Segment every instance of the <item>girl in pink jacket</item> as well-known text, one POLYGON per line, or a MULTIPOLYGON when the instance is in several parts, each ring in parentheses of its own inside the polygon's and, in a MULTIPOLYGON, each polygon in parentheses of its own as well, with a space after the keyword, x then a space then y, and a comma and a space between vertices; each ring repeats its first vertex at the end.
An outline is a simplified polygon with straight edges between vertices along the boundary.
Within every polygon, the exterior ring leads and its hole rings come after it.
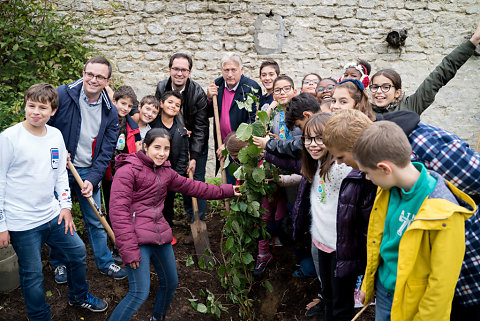
POLYGON ((153 315, 151 320, 164 320, 170 302, 177 286, 178 280, 174 253, 171 245, 172 237, 172 230, 163 215, 164 201, 168 190, 204 199, 222 199, 240 195, 236 190, 235 186, 228 184, 217 186, 189 179, 179 175, 170 167, 170 162, 166 161, 170 152, 170 144, 168 132, 164 129, 154 128, 147 133, 143 143, 143 150, 133 154, 119 154, 116 159, 116 173, 112 186, 110 208, 110 217, 116 240, 116 245, 126 266, 129 280, 129 291, 127 295, 118 305, 112 314, 110 320, 129 320, 132 316, 148 297, 150 285, 150 260, 157 272, 160 284, 157 292, 153 315))

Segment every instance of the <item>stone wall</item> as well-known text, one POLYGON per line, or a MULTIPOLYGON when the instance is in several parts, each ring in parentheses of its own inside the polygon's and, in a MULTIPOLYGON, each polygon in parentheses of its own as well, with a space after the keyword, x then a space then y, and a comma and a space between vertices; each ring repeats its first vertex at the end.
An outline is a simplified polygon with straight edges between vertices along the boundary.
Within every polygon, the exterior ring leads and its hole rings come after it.
MULTIPOLYGON (((114 76, 135 88, 139 97, 153 92, 158 81, 168 76, 168 59, 174 52, 186 52, 194 58, 192 78, 206 88, 210 81, 219 76, 219 60, 224 51, 237 51, 243 56, 246 75, 258 81, 258 68, 262 60, 272 58, 279 62, 282 72, 292 77, 298 86, 305 73, 316 72, 325 77, 339 77, 346 62, 362 58, 371 63, 373 72, 382 68, 394 68, 401 74, 406 94, 412 94, 422 81, 444 57, 474 31, 480 18, 480 0, 435 0, 431 1, 371 0, 336 0, 190 1, 150 1, 128 0, 107 1, 97 0, 59 0, 58 12, 70 12, 86 18, 84 27, 88 30, 88 39, 95 41, 95 48, 114 63, 114 76), (405 46, 399 49, 389 48, 384 38, 392 28, 407 28, 408 36, 405 46)), ((471 144, 475 144, 479 132, 480 108, 480 59, 474 56, 461 69, 456 76, 437 96, 435 103, 421 116, 424 121, 454 132, 471 144)))

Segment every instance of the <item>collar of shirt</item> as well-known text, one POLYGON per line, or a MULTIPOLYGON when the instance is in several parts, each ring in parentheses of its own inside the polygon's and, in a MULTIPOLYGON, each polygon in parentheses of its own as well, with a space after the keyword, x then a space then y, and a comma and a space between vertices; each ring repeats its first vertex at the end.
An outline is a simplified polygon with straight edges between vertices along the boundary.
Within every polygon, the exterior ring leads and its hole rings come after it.
POLYGON ((97 101, 93 103, 90 103, 89 104, 88 99, 84 91, 83 86, 82 87, 80 95, 80 99, 82 99, 87 103, 89 107, 95 107, 101 104, 102 102, 102 98, 100 94, 99 98, 98 101, 97 101))
POLYGON ((240 81, 235 85, 236 86, 232 89, 231 89, 228 87, 226 81, 225 84, 225 89, 226 89, 231 92, 235 92, 237 89, 239 85, 240 81))
MULTIPOLYGON (((183 93, 185 89, 186 85, 179 91, 177 90, 179 93, 183 93)), ((171 85, 171 87, 172 91, 176 91, 173 86, 173 82, 171 85)))

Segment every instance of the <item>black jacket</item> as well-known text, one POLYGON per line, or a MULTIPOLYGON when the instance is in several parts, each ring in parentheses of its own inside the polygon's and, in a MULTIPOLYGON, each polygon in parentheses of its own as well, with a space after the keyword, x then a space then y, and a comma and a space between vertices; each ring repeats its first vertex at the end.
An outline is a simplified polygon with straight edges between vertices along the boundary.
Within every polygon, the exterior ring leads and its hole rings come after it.
MULTIPOLYGON (((209 133, 209 122, 207 114, 207 97, 204 91, 200 85, 190 79, 188 79, 182 94, 183 97, 182 102, 181 113, 183 117, 179 117, 179 120, 183 122, 187 130, 191 131, 189 142, 190 159, 197 159, 203 152, 208 141, 209 133)), ((166 91, 170 91, 172 87, 171 82, 171 77, 168 78, 159 82, 157 86, 155 95, 159 101, 161 97, 166 91)), ((160 122, 160 113, 155 120, 149 125, 153 128, 158 126, 158 122, 160 122)))
POLYGON ((177 115, 176 118, 175 128, 170 131, 171 143, 170 155, 168 159, 171 164, 171 168, 175 170, 179 174, 186 177, 186 172, 188 164, 188 152, 189 144, 187 132, 183 125, 179 121, 180 115, 177 115))

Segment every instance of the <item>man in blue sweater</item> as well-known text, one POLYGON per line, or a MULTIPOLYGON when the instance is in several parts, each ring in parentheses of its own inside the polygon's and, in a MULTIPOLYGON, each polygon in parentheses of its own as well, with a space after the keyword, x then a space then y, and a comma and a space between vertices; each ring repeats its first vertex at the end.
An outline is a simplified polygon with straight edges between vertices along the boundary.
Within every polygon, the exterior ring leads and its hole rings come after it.
MULTIPOLYGON (((96 203, 100 205, 100 183, 108 166, 117 142, 117 137, 119 128, 118 115, 116 108, 112 103, 105 89, 110 81, 112 67, 108 60, 102 57, 94 57, 87 61, 84 67, 82 78, 70 84, 58 87, 59 105, 57 113, 50 119, 49 124, 59 129, 62 134, 72 162, 84 182, 82 190, 76 183, 69 172, 69 179, 71 188, 77 195, 95 262, 101 273, 108 275, 116 279, 122 279, 126 277, 126 271, 115 264, 107 244, 107 235, 102 225, 88 202, 88 198, 92 196, 96 203)), ((67 283, 65 263, 59 260, 56 251, 51 251, 51 262, 55 269, 55 282, 60 283, 67 283)))

